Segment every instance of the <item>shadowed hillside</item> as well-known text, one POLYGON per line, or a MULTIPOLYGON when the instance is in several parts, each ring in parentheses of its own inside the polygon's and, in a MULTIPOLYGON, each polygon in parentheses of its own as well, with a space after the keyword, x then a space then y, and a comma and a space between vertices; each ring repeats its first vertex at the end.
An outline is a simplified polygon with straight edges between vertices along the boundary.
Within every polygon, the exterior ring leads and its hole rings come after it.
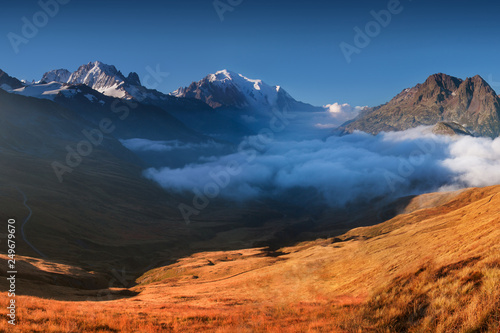
MULTIPOLYGON (((29 296, 19 298, 25 305, 20 311, 19 333, 43 327, 45 332, 69 331, 76 326, 90 332, 138 331, 151 332, 196 330, 226 332, 295 332, 299 331, 344 332, 496 332, 499 327, 500 293, 500 251, 498 243, 500 236, 500 186, 464 190, 459 192, 428 194, 414 198, 401 215, 379 225, 355 229, 339 237, 302 243, 273 252, 260 248, 194 254, 171 265, 151 270, 138 279, 127 298, 114 300, 128 294, 122 289, 115 289, 96 299, 74 289, 74 302, 61 302, 29 296), (64 308, 64 316, 57 313, 64 308)), ((66 267, 25 259, 38 269, 76 276, 83 274, 66 267)), ((50 297, 59 287, 46 288, 46 295, 39 291, 37 296, 50 297)))

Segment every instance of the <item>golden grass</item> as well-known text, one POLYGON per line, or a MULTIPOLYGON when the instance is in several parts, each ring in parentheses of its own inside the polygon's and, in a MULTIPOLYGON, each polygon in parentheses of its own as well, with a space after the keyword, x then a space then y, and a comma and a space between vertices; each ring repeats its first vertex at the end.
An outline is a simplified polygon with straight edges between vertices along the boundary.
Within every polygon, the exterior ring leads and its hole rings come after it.
POLYGON ((376 290, 369 300, 356 309, 355 315, 364 319, 356 324, 347 319, 342 326, 346 331, 406 332, 498 332, 500 328, 500 261, 496 253, 497 259, 480 260, 479 258, 473 258, 443 267, 425 266, 414 272, 399 276, 384 286, 376 290))
MULTIPOLYGON (((322 303, 258 306, 250 304, 233 307, 206 308, 193 306, 168 304, 164 305, 125 304, 117 302, 112 304, 105 302, 64 302, 47 300, 31 297, 22 296, 17 298, 19 303, 18 323, 14 328, 3 319, 0 323, 0 331, 5 332, 159 332, 194 332, 199 331, 224 332, 343 332, 336 323, 337 310, 332 304, 322 303)), ((7 306, 6 297, 2 297, 1 307, 7 306)))
MULTIPOLYGON (((97 302, 81 301, 65 302, 25 296, 18 297, 19 323, 14 332, 312 332, 499 332, 500 291, 500 196, 500 187, 470 189, 454 195, 445 194, 423 200, 425 209, 419 209, 415 201, 407 213, 377 226, 352 230, 340 239, 317 240, 282 249, 279 257, 268 256, 262 248, 198 253, 180 260, 174 264, 149 271, 137 280, 138 285, 131 289, 139 295, 125 299, 97 302)), ((0 323, 0 331, 11 329, 5 320, 0 323)), ((1 308, 5 309, 6 297, 2 297, 1 308)))

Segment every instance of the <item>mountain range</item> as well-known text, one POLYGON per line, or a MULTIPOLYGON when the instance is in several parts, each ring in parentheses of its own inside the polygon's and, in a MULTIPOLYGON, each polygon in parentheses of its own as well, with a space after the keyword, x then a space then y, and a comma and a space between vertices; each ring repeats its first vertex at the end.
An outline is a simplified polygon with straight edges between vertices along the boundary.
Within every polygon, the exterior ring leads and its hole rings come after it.
MULTIPOLYGON (((107 141, 111 146, 100 146, 114 155, 123 142, 139 142, 130 140, 149 140, 141 142, 177 145, 181 142, 192 149, 181 151, 162 151, 161 155, 154 150, 139 149, 134 151, 135 163, 139 168, 150 167, 180 167, 197 161, 200 155, 216 156, 235 152, 242 139, 255 134, 267 125, 274 110, 287 110, 296 120, 289 127, 290 134, 297 137, 308 131, 315 133, 315 116, 327 121, 330 117, 327 107, 317 107, 297 101, 280 86, 271 86, 260 80, 254 80, 227 70, 219 71, 170 94, 166 94, 144 87, 136 73, 123 74, 113 66, 97 61, 80 66, 74 73, 62 68, 44 73, 40 81, 27 83, 0 71, 0 86, 5 95, 5 100, 14 100, 31 105, 29 110, 63 107, 66 111, 62 116, 51 115, 54 124, 66 124, 67 128, 80 128, 79 132, 70 134, 61 129, 40 133, 33 115, 27 116, 25 120, 20 112, 15 127, 6 127, 2 139, 5 145, 19 151, 26 151, 26 141, 29 137, 22 138, 22 134, 5 135, 16 128, 22 133, 30 133, 39 137, 32 142, 46 142, 45 148, 51 145, 60 147, 59 157, 66 152, 61 142, 69 140, 77 143, 84 138, 81 131, 99 128, 101 120, 109 118, 117 123, 107 141), (25 96, 27 100, 10 98, 11 94, 25 96), (119 117, 122 109, 128 110, 126 117, 119 117)), ((464 80, 444 74, 433 74, 423 83, 404 90, 387 103, 381 106, 361 108, 359 116, 347 122, 334 132, 346 134, 357 130, 375 134, 385 131, 405 130, 423 125, 434 126, 433 133, 448 135, 470 135, 496 137, 500 134, 500 98, 484 79, 478 75, 464 80)))
MULTIPOLYGON (((114 66, 95 61, 81 66, 74 72, 64 69, 57 69, 46 72, 38 82, 30 83, 16 79, 4 72, 0 72, 0 87, 7 91, 27 96, 57 100, 64 98, 76 98, 78 91, 87 91, 83 95, 92 102, 104 103, 90 96, 104 95, 109 97, 138 102, 142 105, 149 105, 163 110, 201 134, 217 138, 235 141, 246 135, 252 134, 263 125, 259 120, 267 117, 272 109, 321 114, 328 114, 327 107, 320 107, 297 101, 280 86, 271 86, 260 80, 254 80, 228 70, 222 70, 191 83, 188 87, 182 87, 169 94, 163 93, 143 86, 137 73, 131 72, 126 76, 114 66), (73 89, 82 86, 89 87, 92 91, 85 88, 73 89)), ((460 127, 474 135, 494 137, 500 135, 500 98, 487 82, 479 76, 461 79, 440 73, 429 76, 425 82, 404 90, 387 103, 379 106, 360 108, 361 112, 356 118, 346 122, 335 132, 348 133, 358 130, 374 134, 384 131, 399 131, 423 125, 428 126, 439 124, 453 124, 451 128, 460 127)), ((67 100, 64 105, 69 106, 67 100)))
MULTIPOLYGON (((279 86, 269 86, 261 80, 253 80, 227 70, 223 70, 209 75, 198 82, 194 82, 188 87, 179 89, 169 94, 164 94, 156 90, 150 89, 143 86, 137 73, 132 72, 125 76, 114 66, 95 61, 79 67, 75 72, 71 72, 66 69, 57 69, 46 72, 38 82, 31 84, 23 84, 19 82, 11 82, 10 89, 18 89, 13 92, 28 95, 36 87, 40 87, 45 84, 58 83, 63 87, 70 85, 78 85, 82 84, 98 92, 111 97, 138 101, 142 103, 163 107, 177 107, 206 109, 231 108, 240 110, 249 109, 256 111, 266 108, 288 108, 292 110, 305 109, 319 110, 319 108, 297 101, 279 86)), ((56 89, 43 91, 41 97, 50 95, 47 91, 55 93, 56 89)))
MULTIPOLYGON (((359 109, 361 113, 332 133, 329 126, 326 133, 314 127, 317 117, 327 122, 330 115, 327 107, 317 107, 297 101, 283 89, 223 69, 169 95, 143 86, 136 72, 125 75, 113 66, 94 61, 71 72, 65 69, 50 70, 37 82, 22 81, 0 70, 0 221, 16 218, 19 277, 22 292, 19 324, 25 332, 50 323, 52 330, 73 330, 75 324, 96 331, 187 331, 195 329, 278 331, 293 324, 296 331, 401 331, 452 331, 464 325, 473 333, 497 329, 500 270, 498 243, 499 186, 402 197, 374 197, 369 194, 371 185, 361 187, 363 199, 340 207, 326 205, 315 187, 288 186, 288 193, 239 201, 215 195, 206 188, 227 186, 233 175, 260 177, 265 185, 256 190, 275 191, 267 182, 276 172, 283 182, 291 182, 292 168, 303 170, 298 177, 335 187, 324 174, 331 172, 338 160, 318 160, 325 168, 311 168, 318 155, 332 154, 330 149, 312 150, 314 144, 332 145, 324 136, 364 131, 374 135, 426 125, 440 135, 471 135, 493 137, 500 135, 500 100, 492 88, 478 75, 464 80, 443 74, 432 75, 422 84, 404 90, 385 105, 359 109), (285 166, 277 171, 255 163, 238 175, 231 166, 242 142, 261 137, 259 130, 276 111, 289 112, 297 124, 291 130, 294 140, 304 131, 316 130, 314 140, 294 141, 286 147, 279 136, 276 145, 301 151, 306 157, 294 165, 293 157, 254 152, 264 160, 285 166), (166 168, 174 180, 190 181, 194 191, 166 189, 143 175, 146 168, 166 168), (180 204, 188 203, 196 207, 188 225, 179 211, 180 204), (181 174, 180 169, 195 170, 197 165, 205 168, 200 172, 181 174), (204 174, 210 175, 210 183, 197 185, 204 174), (277 326, 266 324, 271 317, 277 326), (222 164, 208 164, 221 158, 222 164)), ((353 164, 368 151, 348 145, 339 147, 339 160, 355 151, 348 165, 373 178, 369 171, 387 166, 369 155, 366 169, 353 164)), ((334 137, 349 140, 373 140, 369 134, 334 137)), ((6 277, 8 256, 0 253, 1 276, 6 277)), ((418 169, 423 183, 428 173, 427 164, 418 169)), ((353 190, 348 172, 339 175, 353 190)), ((406 153, 408 145, 401 145, 396 154, 406 153)), ((8 290, 7 279, 1 278, 2 289, 8 290)), ((6 322, 1 322, 0 331, 8 331, 6 322)), ((346 196, 341 190, 335 196, 346 196)))
MULTIPOLYGON (((285 109, 302 114, 302 119, 319 114, 329 115, 326 109, 299 102, 289 95, 284 89, 225 70, 211 74, 185 88, 180 88, 170 95, 144 87, 136 73, 124 75, 114 67, 97 61, 81 66, 74 72, 63 69, 52 70, 44 74, 40 81, 27 83, 0 71, 0 108, 3 112, 0 139, 3 154, 9 154, 11 163, 4 160, 4 168, 19 176, 2 179, 5 183, 30 188, 50 188, 59 182, 50 163, 58 162, 64 165, 70 155, 69 149, 76 149, 82 140, 88 140, 88 133, 95 133, 105 118, 113 122, 113 132, 102 136, 102 144, 93 147, 95 153, 86 158, 82 156, 82 164, 63 175, 64 183, 74 184, 54 192, 56 198, 47 203, 43 194, 38 198, 40 207, 44 205, 48 207, 58 202, 65 202, 64 198, 77 196, 83 183, 94 183, 95 179, 85 180, 89 175, 98 174, 103 193, 111 193, 118 188, 125 192, 126 183, 142 184, 139 193, 157 193, 158 185, 143 179, 141 172, 146 167, 180 167, 198 161, 200 156, 216 156, 235 152, 241 139, 257 132, 241 116, 267 119, 272 108, 285 109), (131 151, 123 146, 124 141, 139 139, 159 146, 163 152, 140 150, 131 151), (191 149, 167 151, 165 144, 178 145, 180 142, 191 149), (36 166, 44 165, 43 177, 33 178, 36 166), (23 170, 15 170, 22 162, 29 163, 23 170), (121 179, 124 183, 113 181, 114 177, 121 179)), ((402 130, 422 125, 436 125, 435 132, 441 134, 483 135, 493 137, 499 135, 499 98, 490 86, 479 76, 463 80, 443 74, 437 74, 429 77, 424 83, 405 90, 385 105, 363 109, 357 118, 347 123, 341 128, 345 133, 360 130, 375 134, 381 131, 402 130)), ((292 128, 296 137, 306 127, 301 126, 292 128)), ((137 212, 124 210, 126 216, 135 216, 137 212)), ((274 210, 257 205, 262 210, 274 214, 274 210)), ((184 196, 171 193, 177 201, 184 196)), ((222 201, 221 206, 213 205, 214 210, 225 206, 222 201)))

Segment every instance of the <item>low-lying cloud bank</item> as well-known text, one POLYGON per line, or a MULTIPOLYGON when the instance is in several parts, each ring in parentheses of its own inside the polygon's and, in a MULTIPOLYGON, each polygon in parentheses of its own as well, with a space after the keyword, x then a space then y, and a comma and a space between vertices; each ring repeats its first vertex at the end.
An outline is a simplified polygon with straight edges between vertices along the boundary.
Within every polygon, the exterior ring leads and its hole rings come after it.
POLYGON ((147 151, 152 152, 166 152, 170 151, 186 149, 203 148, 219 148, 223 147, 223 145, 212 141, 208 142, 198 143, 183 143, 177 140, 163 141, 154 141, 146 139, 138 138, 120 140, 123 146, 132 151, 139 152, 143 152, 147 151))
POLYGON ((333 136, 325 140, 273 141, 255 137, 247 138, 240 146, 240 152, 220 157, 207 158, 178 169, 165 168, 145 170, 144 175, 170 191, 202 193, 211 198, 218 196, 234 200, 269 198, 280 199, 293 190, 314 190, 331 206, 340 206, 357 201, 369 201, 376 198, 391 198, 447 189, 500 184, 500 139, 436 136, 423 127, 402 132, 384 133, 374 136, 359 132, 341 137, 333 136))

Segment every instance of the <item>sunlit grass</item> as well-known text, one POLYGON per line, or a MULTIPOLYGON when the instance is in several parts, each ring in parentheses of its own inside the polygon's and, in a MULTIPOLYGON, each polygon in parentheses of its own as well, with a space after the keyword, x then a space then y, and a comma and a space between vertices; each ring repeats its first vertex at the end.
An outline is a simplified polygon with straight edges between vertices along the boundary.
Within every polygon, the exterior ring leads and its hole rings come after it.
MULTIPOLYGON (((138 285, 132 289, 138 296, 110 301, 83 301, 77 297, 71 302, 24 296, 17 296, 18 324, 14 329, 8 324, 5 315, 0 323, 0 331, 13 332, 267 332, 455 332, 461 333, 500 332, 500 220, 500 196, 495 196, 500 187, 466 191, 443 205, 415 211, 374 227, 354 229, 348 233, 345 241, 317 240, 282 249, 279 257, 267 256, 263 249, 249 249, 196 253, 173 264, 149 271, 137 280, 138 285)), ((0 302, 1 313, 5 314, 8 297, 3 293, 0 302)), ((64 267, 53 264, 52 269, 64 272, 64 267)))

